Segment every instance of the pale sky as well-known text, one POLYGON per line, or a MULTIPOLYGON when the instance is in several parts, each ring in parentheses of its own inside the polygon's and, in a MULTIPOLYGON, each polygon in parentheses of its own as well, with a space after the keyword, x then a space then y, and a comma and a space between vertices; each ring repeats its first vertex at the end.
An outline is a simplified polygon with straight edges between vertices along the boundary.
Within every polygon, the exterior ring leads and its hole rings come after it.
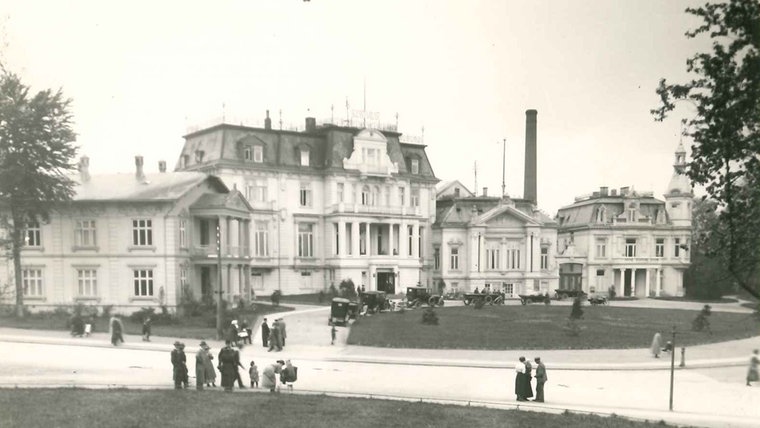
POLYGON ((500 193, 502 177, 502 139, 507 138, 506 187, 508 195, 522 198, 526 109, 538 109, 538 207, 553 216, 559 208, 603 185, 612 188, 627 186, 662 197, 673 171, 674 151, 680 139, 680 116, 657 124, 648 111, 659 103, 655 91, 659 78, 685 81, 685 59, 710 45, 705 41, 689 41, 682 34, 699 22, 682 11, 688 6, 702 5, 703 1, 667 0, 340 1, 326 0, 217 1, 213 2, 134 1, 128 2, 6 0, 0 7, 3 63, 35 89, 60 88, 72 99, 80 153, 90 157, 91 172, 132 172, 135 154, 144 156, 148 172, 155 170, 160 159, 174 166, 189 128, 219 123, 223 114, 228 122, 260 126, 268 108, 276 128, 281 109, 284 125, 302 125, 307 115, 323 118, 346 116, 346 98, 352 109, 362 109, 366 81, 366 109, 379 114, 383 122, 398 122, 401 133, 423 137, 433 169, 440 180, 457 180, 474 189, 474 163, 478 164, 478 189, 488 186, 490 196, 500 193))

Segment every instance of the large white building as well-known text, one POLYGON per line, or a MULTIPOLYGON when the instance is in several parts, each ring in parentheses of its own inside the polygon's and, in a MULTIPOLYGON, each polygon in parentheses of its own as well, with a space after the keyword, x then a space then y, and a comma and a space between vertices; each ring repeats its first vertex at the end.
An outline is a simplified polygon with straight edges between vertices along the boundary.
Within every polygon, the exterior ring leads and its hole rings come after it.
POLYGON ((680 143, 675 153, 674 173, 664 195, 664 201, 655 198, 651 192, 637 192, 632 188, 610 189, 604 187, 590 195, 577 197, 574 203, 559 210, 557 215, 560 254, 556 257, 559 264, 560 289, 581 289, 588 293, 608 293, 610 288, 614 288, 617 295, 643 297, 668 295, 683 296, 683 276, 690 262, 691 215, 693 194, 689 180, 684 174, 686 164, 684 148, 680 143))
MULTIPOLYGON (((264 128, 221 124, 187 134, 177 167, 180 171, 200 171, 219 177, 231 188, 240 189, 252 207, 250 281, 254 293, 267 294, 279 289, 284 294, 314 293, 349 279, 368 290, 376 289, 394 293, 416 283, 431 284, 430 272, 432 265, 431 227, 434 220, 436 179, 425 152, 425 145, 401 142, 399 132, 324 124, 318 127, 314 118, 306 118, 304 131, 273 129, 267 113, 264 128)), ((202 288, 212 279, 201 277, 202 288)))
MULTIPOLYGON (((102 174, 90 176, 86 156, 80 162, 80 174, 72 178, 75 182, 73 201, 53 208, 47 221, 28 223, 25 232, 25 244, 21 253, 21 272, 25 305, 34 311, 80 303, 93 306, 112 306, 116 312, 132 312, 143 307, 164 305, 173 309, 184 296, 197 298, 220 291, 229 298, 244 297, 250 269, 249 230, 251 208, 239 192, 229 190, 219 178, 196 172, 166 172, 165 162, 159 163, 159 173, 144 173, 142 157, 137 156, 135 174, 102 174), (203 278, 218 278, 220 265, 222 270, 224 288, 219 291, 217 279, 203 282, 203 278), (220 247, 217 246, 217 225, 220 232, 220 247)), ((13 291, 14 277, 12 259, 5 257, 0 262, 0 277, 13 291)), ((7 296, 6 303, 12 303, 16 297, 14 291, 7 296)))

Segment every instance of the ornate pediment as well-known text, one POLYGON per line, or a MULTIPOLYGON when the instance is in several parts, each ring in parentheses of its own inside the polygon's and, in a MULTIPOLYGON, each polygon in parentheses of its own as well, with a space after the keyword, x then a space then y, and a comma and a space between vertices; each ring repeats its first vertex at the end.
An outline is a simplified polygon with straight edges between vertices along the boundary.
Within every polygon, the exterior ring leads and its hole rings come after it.
POLYGON ((499 227, 514 228, 520 228, 525 226, 526 222, 522 219, 518 218, 511 213, 506 211, 493 217, 488 219, 485 223, 489 226, 499 227))
POLYGON ((359 170, 362 174, 371 175, 390 176, 391 174, 398 173, 398 167, 397 163, 391 161, 387 151, 387 140, 381 132, 373 129, 364 129, 357 134, 354 138, 354 148, 349 158, 344 158, 343 163, 344 169, 348 169, 359 170))

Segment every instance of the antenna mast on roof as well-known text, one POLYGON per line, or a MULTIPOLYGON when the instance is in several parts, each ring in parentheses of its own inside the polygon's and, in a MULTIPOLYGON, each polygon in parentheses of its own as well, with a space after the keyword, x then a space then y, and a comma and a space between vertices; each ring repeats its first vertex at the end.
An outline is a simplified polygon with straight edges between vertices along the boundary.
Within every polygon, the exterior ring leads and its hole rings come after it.
POLYGON ((363 128, 366 128, 366 111, 367 113, 366 104, 366 77, 365 75, 363 82, 363 128))
POLYGON ((478 183, 477 182, 477 161, 475 161, 474 164, 474 196, 477 196, 478 183))
POLYGON ((505 158, 506 142, 506 138, 504 138, 503 141, 503 158, 502 179, 502 196, 503 198, 505 194, 506 196, 505 187, 505 158))

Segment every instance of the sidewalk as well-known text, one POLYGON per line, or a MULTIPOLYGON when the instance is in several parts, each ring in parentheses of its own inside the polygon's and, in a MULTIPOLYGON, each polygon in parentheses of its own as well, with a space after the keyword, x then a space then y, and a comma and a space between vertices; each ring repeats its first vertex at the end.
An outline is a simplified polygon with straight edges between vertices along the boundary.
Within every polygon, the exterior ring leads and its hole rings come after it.
MULTIPOLYGON (((336 346, 330 346, 328 340, 330 327, 319 321, 329 312, 329 307, 298 306, 294 311, 269 314, 268 319, 287 318, 289 332, 296 332, 302 337, 294 337, 290 334, 287 344, 287 353, 290 358, 339 362, 440 366, 479 367, 512 369, 518 356, 534 357, 539 355, 549 369, 557 370, 670 370, 670 353, 663 353, 659 359, 652 358, 648 348, 631 349, 567 350, 453 350, 378 348, 344 344, 347 331, 342 328, 336 346)), ((760 335, 752 338, 688 347, 685 354, 685 369, 716 367, 744 366, 752 349, 760 348, 760 335)), ((79 338, 71 337, 67 331, 52 331, 0 328, 0 341, 98 347, 112 347, 108 333, 94 333, 91 337, 79 338)), ((125 343, 118 346, 129 349, 166 352, 172 349, 176 338, 153 336, 150 342, 143 342, 140 335, 125 335, 125 343)), ((242 350, 244 357, 276 356, 262 347, 259 323, 254 328, 253 344, 245 346, 242 350)), ((186 352, 195 353, 200 341, 179 339, 187 344, 186 352)), ((224 346, 224 341, 206 340, 210 347, 217 350, 224 346)), ((675 366, 678 370, 681 360, 681 348, 676 348, 675 366)))

